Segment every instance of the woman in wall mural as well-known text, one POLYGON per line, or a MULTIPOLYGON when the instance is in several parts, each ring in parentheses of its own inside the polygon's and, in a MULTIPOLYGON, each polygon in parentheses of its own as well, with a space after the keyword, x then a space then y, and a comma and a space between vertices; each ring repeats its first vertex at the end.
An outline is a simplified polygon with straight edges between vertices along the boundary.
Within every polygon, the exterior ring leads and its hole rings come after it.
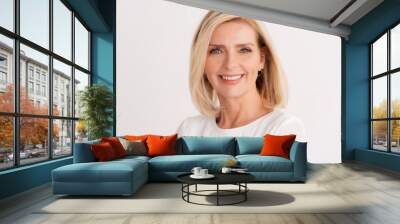
POLYGON ((202 115, 187 118, 183 121, 178 130, 178 136, 263 136, 267 134, 277 135, 296 134, 296 141, 305 141, 305 135, 302 122, 282 109, 286 105, 287 97, 286 80, 262 23, 252 19, 210 11, 203 19, 196 32, 192 44, 189 84, 193 102, 202 115))

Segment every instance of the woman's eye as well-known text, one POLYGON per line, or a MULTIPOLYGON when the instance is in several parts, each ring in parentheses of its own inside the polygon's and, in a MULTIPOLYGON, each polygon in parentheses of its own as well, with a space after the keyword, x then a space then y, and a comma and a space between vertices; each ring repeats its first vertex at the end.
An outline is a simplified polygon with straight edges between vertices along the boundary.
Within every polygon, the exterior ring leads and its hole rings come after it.
POLYGON ((251 52, 251 49, 247 48, 241 48, 240 51, 242 53, 247 53, 251 52))
POLYGON ((218 54, 222 52, 221 49, 217 48, 214 48, 210 50, 209 53, 212 54, 218 54))

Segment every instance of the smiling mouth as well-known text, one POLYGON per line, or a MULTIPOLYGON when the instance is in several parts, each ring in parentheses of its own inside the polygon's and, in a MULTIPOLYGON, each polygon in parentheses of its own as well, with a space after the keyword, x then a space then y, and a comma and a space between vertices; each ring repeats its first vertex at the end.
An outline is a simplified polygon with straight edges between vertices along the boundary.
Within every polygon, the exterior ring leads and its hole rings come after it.
POLYGON ((244 77, 245 74, 238 74, 236 75, 219 75, 220 78, 225 81, 237 81, 241 79, 243 77, 244 77))

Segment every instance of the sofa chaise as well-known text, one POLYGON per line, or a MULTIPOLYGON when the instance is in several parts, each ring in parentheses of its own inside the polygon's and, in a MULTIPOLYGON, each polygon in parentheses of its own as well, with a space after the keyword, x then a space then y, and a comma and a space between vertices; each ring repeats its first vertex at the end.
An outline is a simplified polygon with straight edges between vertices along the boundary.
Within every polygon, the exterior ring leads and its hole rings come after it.
POLYGON ((193 167, 199 166, 208 169, 212 172, 217 172, 231 160, 236 160, 238 165, 243 168, 247 168, 250 173, 254 175, 257 182, 305 182, 307 165, 307 144, 302 142, 294 142, 291 147, 290 154, 290 159, 274 156, 259 156, 260 151, 263 146, 263 137, 207 137, 185 136, 176 140, 176 155, 171 155, 151 157, 143 156, 127 156, 120 159, 104 162, 97 162, 91 150, 91 144, 99 143, 99 140, 75 144, 73 159, 73 164, 60 167, 52 171, 52 185, 54 194, 81 195, 132 195, 142 186, 149 181, 153 182, 176 181, 176 177, 181 174, 190 172, 193 167))

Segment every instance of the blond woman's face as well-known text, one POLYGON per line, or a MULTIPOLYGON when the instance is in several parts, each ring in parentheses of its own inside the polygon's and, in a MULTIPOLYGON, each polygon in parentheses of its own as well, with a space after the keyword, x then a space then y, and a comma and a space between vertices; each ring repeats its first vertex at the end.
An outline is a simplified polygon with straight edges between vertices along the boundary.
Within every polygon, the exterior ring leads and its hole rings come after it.
POLYGON ((257 41, 257 33, 247 22, 240 20, 235 20, 220 24, 214 31, 209 44, 204 72, 208 80, 219 97, 232 98, 240 97, 252 90, 256 90, 256 82, 258 71, 263 68, 265 61, 264 54, 261 54, 257 41))

